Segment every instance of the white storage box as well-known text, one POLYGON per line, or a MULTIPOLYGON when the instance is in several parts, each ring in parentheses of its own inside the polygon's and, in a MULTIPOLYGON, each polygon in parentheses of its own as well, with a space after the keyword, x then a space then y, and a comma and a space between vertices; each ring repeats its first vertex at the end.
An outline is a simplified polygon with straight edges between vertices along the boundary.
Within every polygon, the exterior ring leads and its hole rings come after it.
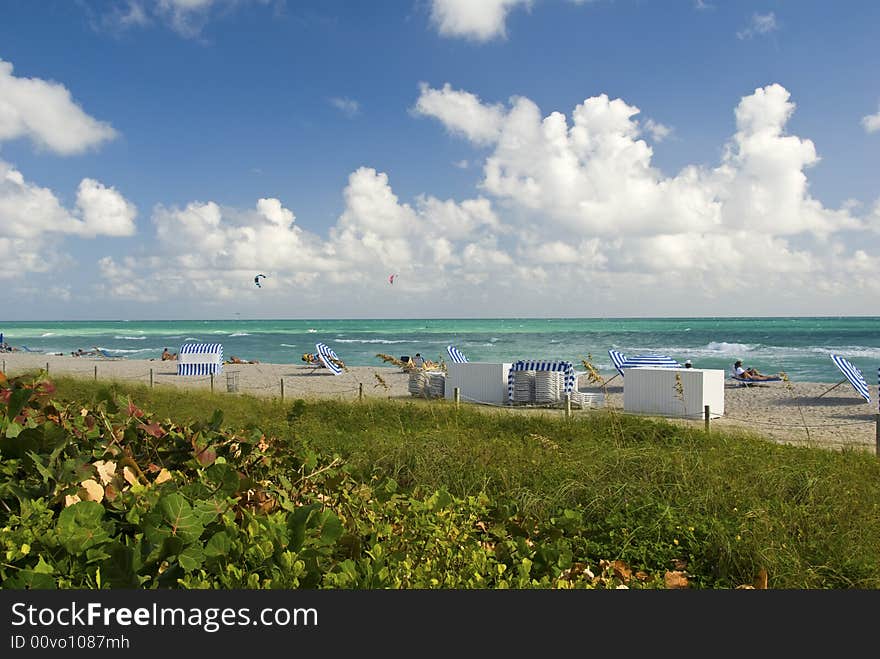
POLYGON ((460 394, 462 402, 479 402, 495 404, 506 404, 508 396, 508 376, 512 363, 497 363, 467 362, 465 363, 448 363, 445 385, 445 398, 453 400, 456 387, 460 390, 460 394))
POLYGON ((710 405, 710 418, 718 418, 724 414, 724 371, 717 369, 699 369, 637 367, 625 369, 624 381, 624 411, 670 417, 704 418, 704 405, 710 405), (676 374, 681 378, 681 392, 677 391, 676 382, 676 374))

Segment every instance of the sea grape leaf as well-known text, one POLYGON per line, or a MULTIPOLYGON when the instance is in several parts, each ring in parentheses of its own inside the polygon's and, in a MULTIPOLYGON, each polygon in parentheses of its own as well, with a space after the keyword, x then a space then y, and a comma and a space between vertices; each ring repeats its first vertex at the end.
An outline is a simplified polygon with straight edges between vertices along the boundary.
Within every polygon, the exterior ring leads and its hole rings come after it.
POLYGON ((232 466, 228 464, 221 464, 217 463, 210 466, 206 471, 207 480, 218 488, 222 494, 229 496, 233 495, 239 488, 239 476, 237 470, 232 466))
POLYGON ((50 480, 54 480, 54 475, 50 469, 43 465, 41 457, 32 451, 29 451, 27 454, 31 459, 35 467, 43 480, 44 484, 48 484, 50 480))
POLYGON ((206 556, 202 549, 197 545, 190 545, 178 554, 178 561, 181 567, 187 571, 192 571, 199 568, 205 560, 206 556))
POLYGON ((109 548, 109 557, 101 565, 101 573, 105 580, 114 588, 138 588, 137 569, 137 556, 135 550, 120 543, 116 542, 109 548))
POLYGON ((171 528, 171 533, 186 543, 195 542, 202 534, 204 527, 190 505, 183 496, 177 493, 173 493, 162 496, 158 503, 165 521, 171 528))
POLYGON ((219 531, 212 536, 205 546, 205 552, 207 556, 214 557, 222 556, 228 554, 232 547, 232 543, 228 534, 224 531, 219 531))
POLYGON ((2 582, 2 589, 38 590, 36 589, 47 590, 56 588, 55 578, 52 575, 38 572, 34 570, 25 569, 15 573, 9 578, 2 582))
POLYGON ((109 534, 102 524, 102 519, 104 512, 103 506, 93 501, 81 501, 62 510, 59 515, 56 527, 58 538, 63 547, 71 554, 80 554, 91 548, 107 542, 110 538, 109 534))
POLYGON ((15 389, 10 396, 7 406, 6 417, 12 419, 18 415, 32 395, 33 391, 30 389, 15 389))

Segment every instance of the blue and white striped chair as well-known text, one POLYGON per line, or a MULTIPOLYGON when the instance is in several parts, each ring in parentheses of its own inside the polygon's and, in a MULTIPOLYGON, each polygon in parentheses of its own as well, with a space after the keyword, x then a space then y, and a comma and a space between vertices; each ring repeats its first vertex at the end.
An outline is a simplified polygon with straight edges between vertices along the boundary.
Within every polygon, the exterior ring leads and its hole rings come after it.
POLYGON ((649 354, 640 355, 632 357, 627 357, 618 351, 614 350, 609 350, 609 355, 620 376, 625 377, 624 369, 628 368, 641 367, 683 368, 681 364, 675 360, 665 355, 649 354))
POLYGON ((343 372, 344 364, 330 347, 323 343, 316 343, 316 351, 319 359, 325 368, 329 370, 335 375, 339 375, 343 372))
POLYGON ((181 346, 178 352, 177 363, 177 375, 208 375, 221 373, 223 364, 223 350, 221 344, 210 344, 188 343, 181 346))
POLYGON ((468 363, 468 359, 459 349, 452 345, 448 345, 446 348, 452 362, 455 363, 468 363))

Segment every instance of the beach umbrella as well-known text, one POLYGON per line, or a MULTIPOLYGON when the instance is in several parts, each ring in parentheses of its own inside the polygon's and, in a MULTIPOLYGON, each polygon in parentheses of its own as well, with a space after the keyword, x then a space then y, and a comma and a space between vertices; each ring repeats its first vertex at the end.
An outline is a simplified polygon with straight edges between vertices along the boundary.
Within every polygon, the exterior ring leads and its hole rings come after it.
POLYGON ((831 353, 831 358, 834 363, 846 378, 819 395, 819 398, 845 382, 849 381, 858 394, 870 404, 870 395, 867 383, 860 369, 855 366, 845 358, 831 353))

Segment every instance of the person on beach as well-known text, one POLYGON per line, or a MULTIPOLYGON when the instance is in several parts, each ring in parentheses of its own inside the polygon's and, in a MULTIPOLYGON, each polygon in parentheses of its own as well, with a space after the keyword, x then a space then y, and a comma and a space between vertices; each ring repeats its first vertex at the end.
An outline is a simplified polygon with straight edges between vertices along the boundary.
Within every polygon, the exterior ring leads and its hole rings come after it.
POLYGON ((775 376, 770 376, 762 374, 755 369, 751 367, 747 369, 743 368, 741 360, 737 360, 734 364, 734 373, 735 377, 742 379, 759 381, 771 379, 775 379, 775 376))
POLYGON ((169 361, 177 359, 177 353, 171 353, 166 346, 164 349, 161 357, 162 361, 169 361))
POLYGON ((689 369, 692 368, 692 364, 691 360, 686 360, 684 364, 684 367, 689 369))
POLYGON ((257 364, 261 362, 254 360, 249 361, 243 360, 236 356, 231 356, 227 363, 234 364, 257 364))
POLYGON ((426 364, 420 353, 416 353, 412 361, 414 366, 417 368, 421 368, 426 364))

